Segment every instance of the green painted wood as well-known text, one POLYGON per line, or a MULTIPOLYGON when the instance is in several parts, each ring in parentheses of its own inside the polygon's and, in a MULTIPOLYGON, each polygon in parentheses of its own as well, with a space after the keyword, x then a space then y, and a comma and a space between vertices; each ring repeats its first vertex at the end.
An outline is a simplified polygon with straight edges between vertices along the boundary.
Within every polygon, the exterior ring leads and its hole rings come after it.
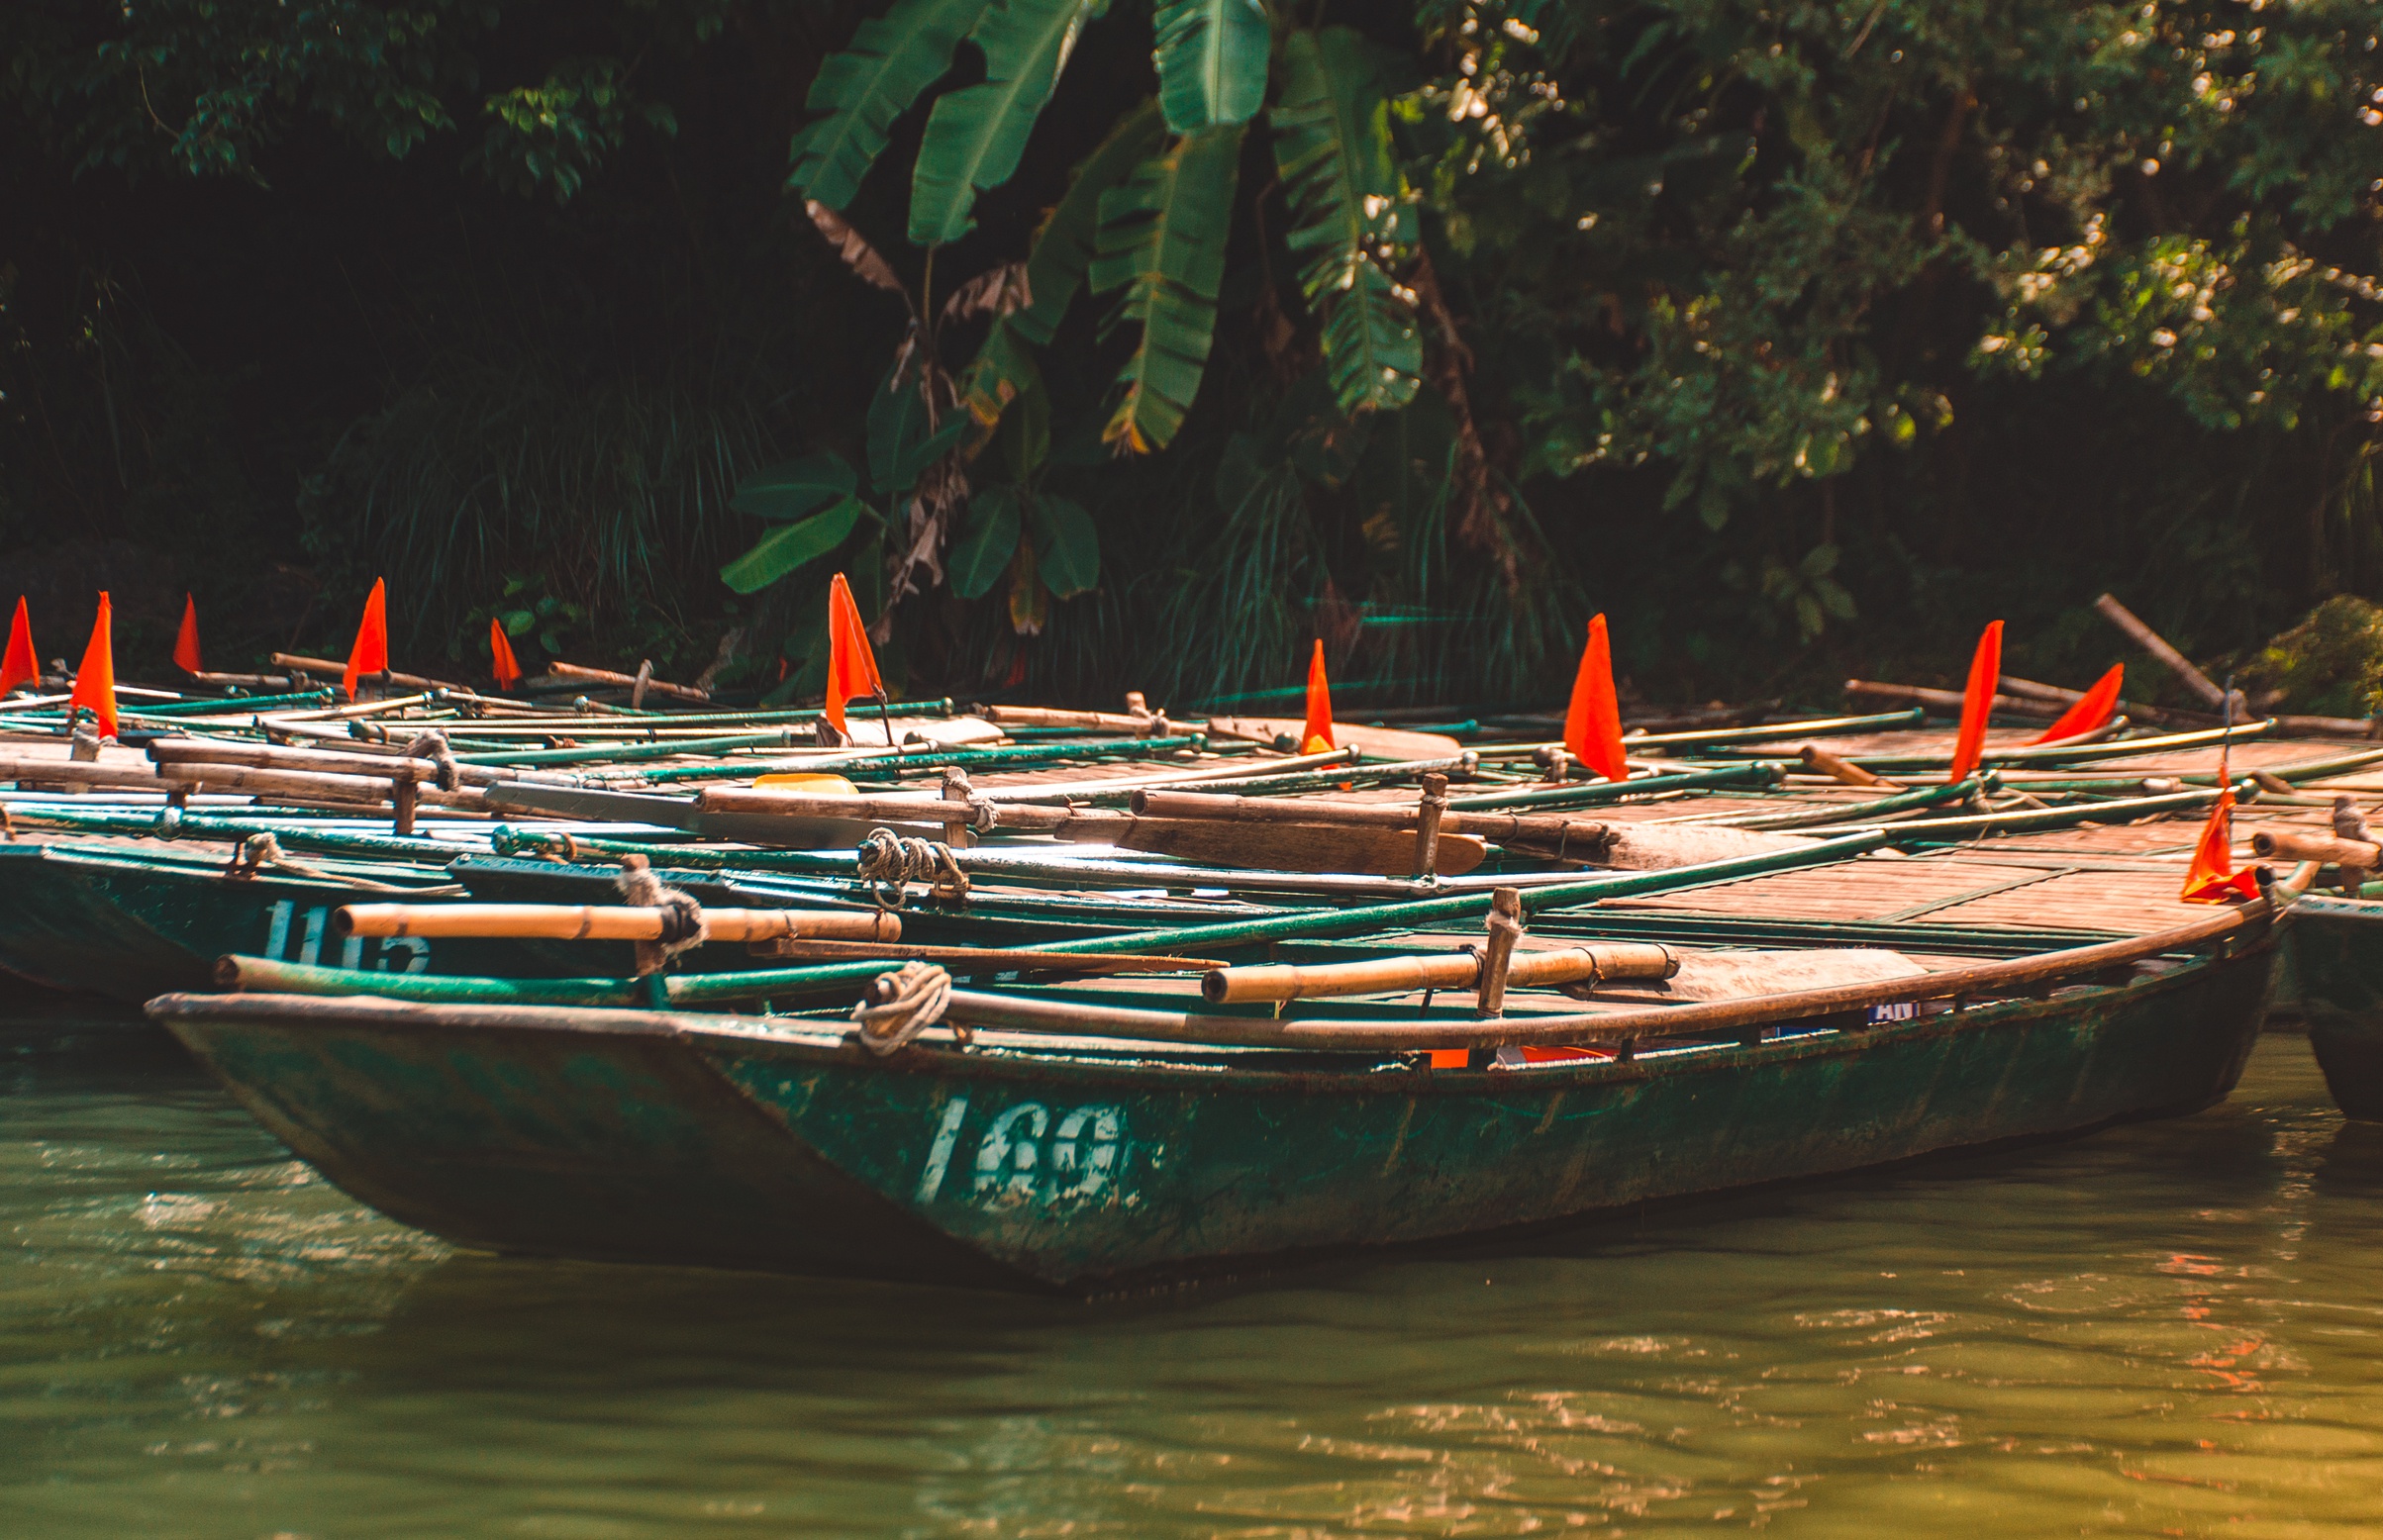
POLYGON ((2364 1121, 2383 1121, 2383 903, 2366 900, 2302 897, 2291 906, 2291 967, 2297 986, 2297 1008, 2307 1025, 2312 1046, 2337 1105, 2347 1116, 2364 1121))
POLYGON ((507 1250, 1027 1287, 1089 1289, 1370 1246, 1425 1244, 1692 1195, 1856 1169, 1944 1150, 2071 1134, 2120 1119, 2192 1111, 2233 1087, 2264 1015, 2274 948, 2257 942, 2115 985, 1977 1007, 1850 1033, 1812 1021, 1772 1040, 1511 1069, 1435 1070, 1401 1055, 1201 1050, 986 1033, 972 1050, 917 1045, 881 1061, 846 1041, 836 1023, 636 1012, 404 1006, 278 997, 167 997, 150 1008, 295 1152, 362 1202, 465 1243, 507 1250))
POLYGON ((1588 806, 1621 801, 1628 798, 1688 790, 1776 786, 1782 782, 1790 763, 1755 762, 1719 769, 1644 776, 1619 782, 1601 781, 1536 785, 1515 791, 1451 797, 1450 808, 1461 811, 1588 806))

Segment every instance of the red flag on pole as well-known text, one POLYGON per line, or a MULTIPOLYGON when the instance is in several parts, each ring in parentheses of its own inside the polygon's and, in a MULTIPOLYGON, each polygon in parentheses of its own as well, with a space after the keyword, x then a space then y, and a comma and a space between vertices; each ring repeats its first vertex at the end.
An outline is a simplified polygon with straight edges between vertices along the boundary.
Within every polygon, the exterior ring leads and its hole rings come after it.
POLYGON ((2220 903, 2234 897, 2249 899, 2258 897, 2255 868, 2233 870, 2231 818, 2234 803, 2232 785, 2223 786, 2195 849, 2181 895, 2183 902, 2220 903))
POLYGON ((2114 716, 2123 680, 2123 664, 2116 664, 2080 700, 2070 706, 2035 743, 2045 743, 2090 732, 2104 725, 2114 716))
POLYGON ((204 672, 194 598, 186 593, 186 607, 180 626, 172 655, 175 665, 193 675, 204 672))
POLYGON ((355 701, 357 681, 364 676, 388 670, 388 643, 385 611, 385 582, 377 578, 365 604, 360 623, 344 675, 344 687, 349 701, 355 701))
POLYGON ((1612 673, 1608 627, 1603 613, 1592 619, 1567 712, 1563 736, 1563 744, 1572 758, 1607 781, 1621 781, 1628 777, 1617 696, 1612 673))
POLYGON ((40 664, 30 633, 29 616, 26 601, 21 597, 14 614, 5 654, 0 656, 0 694, 5 694, 23 684, 39 682, 40 664))
POLYGON ((103 738, 116 736, 118 723, 112 654, 112 606, 108 592, 101 591, 93 631, 76 675, 68 707, 69 722, 77 709, 89 709, 95 718, 98 731, 103 738))
POLYGON ((1967 679, 1963 707, 1950 766, 1948 783, 1964 780, 1974 772, 1980 759, 1992 704, 1998 689, 2003 621, 1990 622, 1980 636, 1967 679))
POLYGON ((523 678, 523 672, 510 645, 509 639, 501 620, 492 616, 490 634, 494 676, 501 689, 510 690, 523 678))
POLYGON ((851 699, 866 696, 882 698, 885 692, 866 632, 844 575, 839 571, 832 580, 828 620, 830 650, 825 716, 841 736, 849 736, 845 722, 845 703, 851 699))
POLYGON ((1309 754, 1338 748, 1330 700, 1323 641, 1319 638, 1315 642, 1306 684, 1306 703, 1305 720, 1301 735, 1300 752, 1309 754))

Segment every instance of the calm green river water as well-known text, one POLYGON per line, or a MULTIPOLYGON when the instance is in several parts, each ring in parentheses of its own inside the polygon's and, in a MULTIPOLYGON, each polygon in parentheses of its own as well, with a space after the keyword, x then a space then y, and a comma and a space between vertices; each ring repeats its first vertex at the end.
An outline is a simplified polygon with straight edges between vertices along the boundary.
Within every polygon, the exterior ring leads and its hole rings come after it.
POLYGON ((1777 1536, 2299 1535, 2383 1533, 2383 1128, 2342 1124, 2300 1038, 2266 1038, 2234 1100, 2199 1117, 1643 1217, 1500 1254, 1372 1261, 1230 1290, 1087 1305, 910 1289, 476 1258, 371 1215, 293 1162, 188 1063, 134 1025, 56 1018, 0 1025, 0 1535, 15 1537, 617 1537, 813 1535, 997 1537, 1641 1534, 1764 1529, 1777 1536))

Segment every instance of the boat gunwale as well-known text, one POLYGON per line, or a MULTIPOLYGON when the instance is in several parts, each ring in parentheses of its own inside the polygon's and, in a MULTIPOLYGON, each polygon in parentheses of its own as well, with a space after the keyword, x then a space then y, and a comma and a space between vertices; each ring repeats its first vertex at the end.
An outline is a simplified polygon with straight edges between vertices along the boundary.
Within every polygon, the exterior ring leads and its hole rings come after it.
POLYGON ((982 1028, 965 1047, 942 1025, 890 1055, 873 1055, 843 1023, 806 1018, 555 1006, 483 1006, 416 1003, 369 997, 245 994, 168 994, 149 1001, 146 1012, 160 1023, 241 1020, 333 1027, 416 1024, 428 1028, 669 1037, 702 1054, 766 1051, 812 1062, 931 1076, 1123 1085, 1181 1079, 1207 1086, 1413 1096, 1597 1087, 1912 1044, 1957 1033, 2026 1023, 2188 987, 2223 964, 2273 950, 2278 939, 2271 923, 2247 946, 2234 946, 2229 932, 2209 951, 2178 955, 2177 965, 2122 981, 2081 987, 2054 979, 2030 986, 2032 992, 1846 1029, 1844 1009, 1765 1024, 1778 1027, 1815 1026, 1748 1041, 1728 1036, 1641 1038, 1634 1055, 1549 1062, 1523 1067, 1433 1068, 1414 1050, 1331 1047, 1319 1044, 1232 1045, 982 1028))

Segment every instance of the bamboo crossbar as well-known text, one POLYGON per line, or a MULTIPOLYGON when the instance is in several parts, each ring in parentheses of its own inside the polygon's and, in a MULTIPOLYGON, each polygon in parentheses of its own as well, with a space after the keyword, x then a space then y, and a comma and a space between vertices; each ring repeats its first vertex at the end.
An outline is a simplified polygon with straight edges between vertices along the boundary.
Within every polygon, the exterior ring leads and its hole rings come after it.
MULTIPOLYGON (((160 763, 156 769, 160 779, 175 786, 242 792, 268 797, 286 797, 374 804, 389 800, 399 780, 382 773, 327 773, 212 763, 160 763)), ((483 791, 478 788, 448 792, 422 785, 416 794, 422 804, 485 811, 489 804, 483 791)))
POLYGON ((2347 839, 2328 833, 2287 828, 2260 828, 2251 835, 2253 851, 2262 858, 2277 858, 2369 870, 2383 864, 2383 846, 2365 841, 2347 839))
MULTIPOLYGON (((623 940, 663 940, 673 912, 657 908, 512 904, 348 905, 334 912, 332 926, 335 935, 623 940)), ((783 937, 895 942, 901 935, 901 918, 888 911, 704 910, 704 924, 712 940, 751 942, 783 937)))
MULTIPOLYGON (((1202 979, 1202 996, 1210 1004, 1267 1003, 1353 995, 1410 993, 1421 990, 1472 990, 1479 984, 1482 957, 1471 950, 1322 964, 1271 964, 1212 969, 1202 979)), ((1610 942, 1511 954, 1505 976, 1507 988, 1541 987, 1611 979, 1663 980, 1678 973, 1678 959, 1668 948, 1656 943, 1610 942)))
MULTIPOLYGON (((308 749, 268 744, 239 743, 210 740, 163 740, 149 744, 149 758, 158 764, 238 766, 361 776, 378 779, 429 783, 437 781, 441 768, 432 760, 394 754, 335 749, 308 749)), ((491 786, 511 777, 484 767, 457 765, 455 778, 464 785, 491 786)))

